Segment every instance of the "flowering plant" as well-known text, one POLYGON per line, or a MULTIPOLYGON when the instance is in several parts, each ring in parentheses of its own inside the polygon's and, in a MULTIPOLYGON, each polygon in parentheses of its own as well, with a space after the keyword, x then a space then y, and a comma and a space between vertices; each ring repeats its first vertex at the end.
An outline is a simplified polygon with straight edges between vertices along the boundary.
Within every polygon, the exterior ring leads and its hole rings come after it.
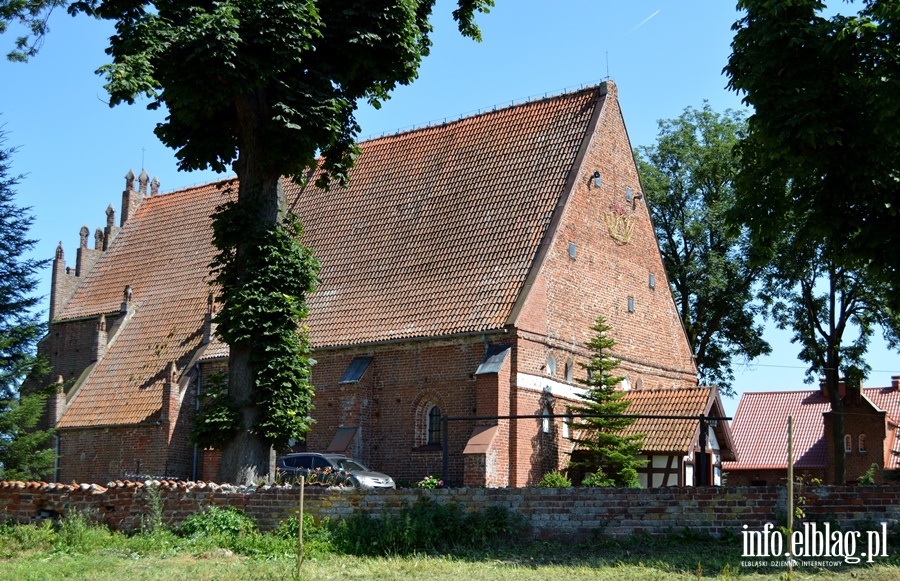
POLYGON ((416 487, 427 489, 434 489, 445 486, 443 480, 440 480, 433 476, 429 475, 420 481, 416 483, 416 487))

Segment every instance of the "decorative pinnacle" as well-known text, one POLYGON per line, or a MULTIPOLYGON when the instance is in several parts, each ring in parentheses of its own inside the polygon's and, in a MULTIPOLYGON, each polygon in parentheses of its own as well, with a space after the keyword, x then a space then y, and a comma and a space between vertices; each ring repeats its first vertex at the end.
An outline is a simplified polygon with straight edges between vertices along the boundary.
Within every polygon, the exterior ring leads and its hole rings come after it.
POLYGON ((111 203, 106 210, 107 220, 107 228, 113 228, 115 224, 115 211, 111 203))
POLYGON ((134 184, 135 176, 131 168, 125 176, 126 184, 126 190, 134 190, 134 184))
POLYGON ((154 177, 150 183, 150 195, 153 196, 158 195, 159 191, 160 183, 157 177, 154 177))
POLYGON ((86 248, 88 239, 90 232, 87 226, 83 225, 79 231, 80 241, 80 248, 86 248))
POLYGON ((142 169, 142 170, 138 178, 139 184, 139 191, 144 194, 147 194, 147 188, 149 181, 149 176, 146 171, 142 169))

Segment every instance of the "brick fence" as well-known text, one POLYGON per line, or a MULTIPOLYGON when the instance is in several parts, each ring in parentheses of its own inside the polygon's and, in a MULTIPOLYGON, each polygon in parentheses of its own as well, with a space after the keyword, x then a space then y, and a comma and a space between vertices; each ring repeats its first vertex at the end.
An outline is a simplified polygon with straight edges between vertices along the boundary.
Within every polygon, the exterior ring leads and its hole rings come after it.
MULTIPOLYGON (((637 533, 656 535, 688 529, 702 535, 740 534, 744 524, 757 531, 765 522, 780 523, 786 514, 786 490, 782 487, 755 487, 624 489, 580 488, 558 489, 524 488, 466 488, 427 491, 406 489, 368 492, 307 487, 304 508, 316 517, 343 518, 359 512, 379 516, 426 497, 440 503, 457 502, 470 512, 493 506, 502 506, 526 518, 536 538, 568 538, 599 532, 607 536, 622 537, 637 533)), ((149 514, 153 491, 145 482, 115 482, 105 487, 94 484, 69 485, 40 483, 4 482, 0 484, 0 521, 26 523, 79 511, 118 530, 130 531, 141 525, 141 518, 149 514)), ((243 509, 265 530, 270 530, 299 506, 300 490, 298 486, 237 487, 229 485, 162 481, 151 483, 157 490, 165 522, 173 526, 204 507, 230 505, 243 509)), ((900 486, 844 487, 812 487, 802 491, 805 511, 809 520, 828 520, 848 529, 877 523, 888 522, 890 527, 900 522, 900 486)))

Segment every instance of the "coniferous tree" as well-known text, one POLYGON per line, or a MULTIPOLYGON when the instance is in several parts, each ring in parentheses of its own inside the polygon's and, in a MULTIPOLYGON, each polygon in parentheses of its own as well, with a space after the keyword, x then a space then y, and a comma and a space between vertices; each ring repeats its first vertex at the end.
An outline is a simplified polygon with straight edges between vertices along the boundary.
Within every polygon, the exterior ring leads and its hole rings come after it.
MULTIPOLYGON (((570 467, 588 474, 583 483, 594 486, 615 486, 638 487, 637 468, 642 464, 635 458, 642 450, 643 435, 622 435, 621 431, 634 423, 635 418, 611 417, 587 417, 574 419, 571 424, 573 429, 575 449, 570 467)), ((589 362, 580 366, 587 371, 587 378, 576 380, 587 388, 581 397, 585 402, 570 409, 572 414, 615 415, 625 414, 630 402, 624 399, 624 393, 615 387, 623 378, 612 374, 620 362, 609 354, 616 342, 608 334, 611 328, 600 315, 591 329, 597 333, 585 346, 592 353, 589 362)))
POLYGON ((41 392, 23 396, 19 392, 19 386, 29 373, 41 374, 44 365, 34 355, 34 348, 43 331, 39 313, 34 310, 39 300, 34 294, 38 282, 37 273, 47 262, 27 258, 23 256, 34 247, 36 241, 25 238, 33 220, 26 209, 14 204, 14 188, 22 177, 10 175, 10 160, 15 148, 4 148, 6 133, 0 129, 0 479, 32 480, 45 476, 53 465, 54 453, 47 446, 52 436, 50 432, 36 430, 47 395, 41 392))

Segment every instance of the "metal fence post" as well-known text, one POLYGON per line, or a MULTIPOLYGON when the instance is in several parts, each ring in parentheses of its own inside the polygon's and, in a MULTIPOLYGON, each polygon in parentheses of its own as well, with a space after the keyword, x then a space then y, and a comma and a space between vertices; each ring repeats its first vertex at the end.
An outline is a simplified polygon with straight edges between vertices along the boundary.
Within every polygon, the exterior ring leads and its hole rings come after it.
POLYGON ((444 486, 448 486, 449 480, 449 432, 448 427, 449 425, 448 416, 442 414, 441 421, 441 434, 442 456, 442 479, 444 483, 444 486))

